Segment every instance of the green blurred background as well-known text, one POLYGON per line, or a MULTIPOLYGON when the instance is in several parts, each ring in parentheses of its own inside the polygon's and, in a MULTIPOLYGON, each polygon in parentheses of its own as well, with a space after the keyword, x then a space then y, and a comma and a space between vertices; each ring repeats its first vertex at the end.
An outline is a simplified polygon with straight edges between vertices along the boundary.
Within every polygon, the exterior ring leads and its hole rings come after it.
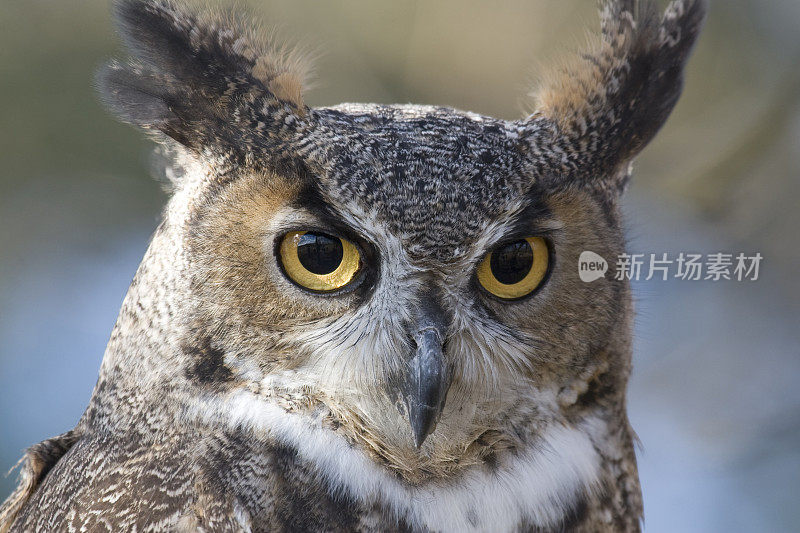
MULTIPOLYGON (((688 70, 685 93, 665 128, 639 159, 625 206, 632 252, 759 252, 765 257, 758 282, 641 281, 635 284, 637 307, 635 369, 630 388, 630 416, 643 444, 639 455, 648 531, 797 531, 800 527, 800 312, 800 171, 800 38, 800 1, 729 0, 713 2, 706 28, 688 70)), ((113 121, 99 105, 90 83, 96 67, 121 52, 105 1, 2 0, 0 14, 0 470, 11 468, 26 446, 73 427, 87 403, 117 311, 167 197, 149 174, 150 143, 137 131, 113 121)), ((450 0, 430 2, 272 0, 244 2, 255 14, 287 36, 320 50, 315 88, 305 96, 310 105, 333 105, 344 101, 409 102, 447 105, 506 118, 520 117, 525 94, 535 83, 538 70, 583 47, 587 30, 597 30, 594 2, 588 0, 483 2, 450 0)), ((11 491, 14 474, 0 480, 0 500, 11 491)))

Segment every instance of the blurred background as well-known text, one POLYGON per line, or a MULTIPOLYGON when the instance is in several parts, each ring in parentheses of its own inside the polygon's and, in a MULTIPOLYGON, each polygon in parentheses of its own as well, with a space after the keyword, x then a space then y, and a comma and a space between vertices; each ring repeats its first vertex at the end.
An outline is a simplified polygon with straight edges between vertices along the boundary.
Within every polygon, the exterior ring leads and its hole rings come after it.
MULTIPOLYGON (((764 256, 758 281, 641 281, 635 284, 638 311, 633 375, 629 393, 630 416, 642 442, 639 456, 647 532, 740 531, 797 531, 800 527, 800 355, 800 139, 800 1, 729 0, 713 2, 707 26, 689 66, 685 92, 667 125, 640 157, 626 203, 631 252, 759 252, 764 256)), ((92 90, 93 71, 108 58, 121 54, 105 1, 4 0, 0 6, 0 472, 12 467, 25 447, 73 427, 87 404, 116 314, 167 197, 148 173, 151 146, 138 131, 115 122, 100 106, 92 90)), ((305 96, 310 105, 333 105, 343 101, 410 102, 447 105, 506 118, 520 117, 524 94, 536 83, 536 70, 582 48, 588 31, 598 28, 593 2, 587 0, 480 2, 258 0, 244 3, 283 34, 320 50, 316 88, 305 96)), ((11 491, 16 474, 0 478, 0 500, 11 491)))

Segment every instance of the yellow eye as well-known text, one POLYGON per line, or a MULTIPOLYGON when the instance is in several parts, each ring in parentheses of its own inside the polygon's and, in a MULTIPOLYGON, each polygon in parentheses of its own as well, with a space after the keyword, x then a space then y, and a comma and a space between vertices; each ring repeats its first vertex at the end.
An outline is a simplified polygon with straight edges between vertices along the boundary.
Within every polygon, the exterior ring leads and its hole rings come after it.
POLYGON ((297 284, 312 291, 323 292, 334 291, 343 287, 352 281, 360 268, 361 262, 360 254, 355 245, 345 239, 321 233, 300 231, 287 233, 281 241, 279 253, 283 268, 288 277, 297 284))
POLYGON ((528 237, 528 238, 508 243, 486 255, 479 266, 477 272, 477 276, 480 283, 487 291, 500 298, 507 299, 517 299, 527 295, 537 288, 544 278, 548 270, 549 258, 548 246, 545 240, 540 237, 528 237))

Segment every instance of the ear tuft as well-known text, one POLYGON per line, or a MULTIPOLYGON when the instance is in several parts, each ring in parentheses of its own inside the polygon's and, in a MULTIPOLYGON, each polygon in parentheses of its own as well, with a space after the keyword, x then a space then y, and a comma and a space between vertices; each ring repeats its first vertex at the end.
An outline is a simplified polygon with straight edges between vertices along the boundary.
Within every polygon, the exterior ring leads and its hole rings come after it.
POLYGON ((278 100, 283 100, 292 104, 299 110, 301 115, 304 114, 304 106, 302 94, 302 87, 298 77, 290 73, 281 73, 270 80, 268 87, 278 100))
POLYGON ((605 0, 601 4, 602 35, 590 51, 547 78, 540 88, 533 93, 536 111, 525 123, 536 142, 543 142, 540 134, 543 129, 549 131, 548 138, 559 157, 551 162, 548 172, 593 180, 612 180, 627 179, 626 165, 650 141, 666 120, 682 91, 684 66, 700 31, 705 15, 705 0, 673 0, 662 17, 651 1, 623 0, 605 0))
POLYGON ((140 65, 130 64, 124 65, 116 61, 113 61, 98 70, 95 81, 103 102, 115 114, 126 122, 141 126, 156 125, 163 121, 167 121, 173 118, 167 102, 168 91, 163 90, 164 84, 167 80, 162 76, 140 65))
POLYGON ((97 81, 104 103, 122 120, 159 135, 165 135, 196 152, 246 153, 256 148, 288 141, 292 133, 285 120, 288 115, 306 116, 301 87, 308 71, 300 53, 274 44, 274 39, 234 16, 205 11, 191 12, 169 0, 120 0, 115 5, 115 14, 121 35, 132 56, 128 62, 112 62, 98 72, 97 81))

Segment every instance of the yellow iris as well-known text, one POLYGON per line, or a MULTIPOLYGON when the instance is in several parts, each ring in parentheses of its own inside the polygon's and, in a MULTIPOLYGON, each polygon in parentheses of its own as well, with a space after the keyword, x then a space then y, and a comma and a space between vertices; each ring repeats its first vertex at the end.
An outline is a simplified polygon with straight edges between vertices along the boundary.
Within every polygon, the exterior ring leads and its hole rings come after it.
POLYGON ((506 244, 487 254, 480 264, 477 270, 477 276, 481 285, 492 294, 503 299, 518 299, 531 293, 539 286, 548 271, 549 255, 547 242, 542 237, 530 237, 506 244))
POLYGON ((287 276, 297 284, 309 290, 320 292, 330 292, 342 288, 353 280, 361 265, 360 253, 355 245, 346 239, 321 233, 302 231, 288 232, 282 239, 279 250, 280 259, 287 276))

